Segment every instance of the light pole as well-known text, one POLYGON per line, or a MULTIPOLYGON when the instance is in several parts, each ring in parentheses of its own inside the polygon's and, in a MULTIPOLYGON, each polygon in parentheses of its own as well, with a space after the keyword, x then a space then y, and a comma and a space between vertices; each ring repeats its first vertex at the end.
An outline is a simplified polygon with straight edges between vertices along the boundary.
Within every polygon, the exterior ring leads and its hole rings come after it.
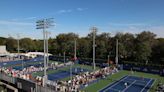
POLYGON ((64 65, 65 63, 65 50, 63 54, 64 54, 64 65))
POLYGON ((72 66, 73 62, 71 62, 70 70, 70 74, 71 84, 72 87, 72 66))
POLYGON ((20 54, 19 50, 20 50, 19 42, 19 38, 20 38, 19 34, 17 34, 17 51, 18 55, 17 53, 19 61, 20 59, 20 54))
MULTIPOLYGON (((76 41, 77 39, 75 37, 74 42, 74 62, 75 62, 77 58, 76 53, 76 41)), ((73 75, 72 72, 72 66, 73 62, 71 62, 70 70, 70 74, 71 84, 72 87, 72 78, 73 80, 72 75, 73 75)))
POLYGON ((118 39, 116 39, 116 55, 115 62, 117 66, 118 64, 118 39))
POLYGON ((107 64, 108 62, 108 68, 109 66, 109 58, 110 56, 108 54, 108 60, 107 64))
POLYGON ((74 59, 76 62, 77 57, 76 52, 76 39, 75 37, 74 46, 74 59))
POLYGON ((46 40, 46 46, 45 44, 46 48, 46 53, 47 59, 46 57, 47 61, 46 64, 47 62, 47 68, 48 68, 49 56, 48 51, 49 53, 48 48, 48 40, 49 36, 48 35, 51 33, 47 31, 46 31, 45 35, 47 35, 45 36, 46 40))
POLYGON ((47 68, 48 58, 48 32, 44 29, 47 29, 53 26, 52 24, 53 22, 53 18, 48 18, 50 19, 46 19, 38 20, 36 23, 36 27, 37 25, 36 29, 43 29, 43 33, 44 47, 44 75, 43 82, 43 86, 46 86, 47 76, 46 72, 47 68))
POLYGON ((96 27, 92 27, 91 29, 93 33, 93 67, 94 71, 96 67, 95 60, 95 46, 96 48, 95 41, 95 37, 97 30, 97 28, 96 27))
MULTIPOLYGON (((17 54, 18 52, 17 56, 18 54, 18 58, 20 61, 20 37, 18 33, 17 36, 17 54)), ((22 59, 22 71, 24 67, 24 61, 22 59)))

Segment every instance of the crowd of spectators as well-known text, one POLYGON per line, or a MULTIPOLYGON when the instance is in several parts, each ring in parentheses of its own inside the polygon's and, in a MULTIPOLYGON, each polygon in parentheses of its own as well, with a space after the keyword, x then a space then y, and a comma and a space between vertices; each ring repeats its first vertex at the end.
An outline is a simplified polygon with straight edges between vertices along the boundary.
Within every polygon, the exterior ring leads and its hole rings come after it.
MULTIPOLYGON (((54 69, 58 69, 63 67, 68 66, 74 63, 70 62, 58 64, 57 62, 53 64, 52 64, 49 66, 47 67, 54 69)), ((42 85, 43 81, 43 77, 39 76, 36 76, 34 80, 32 81, 35 81, 38 85, 42 85)), ((43 67, 41 71, 43 71, 44 68, 43 67)))
POLYGON ((22 70, 17 70, 10 68, 2 67, 0 68, 0 72, 3 74, 5 74, 12 77, 17 77, 29 80, 33 78, 32 77, 31 73, 34 72, 41 71, 44 69, 42 67, 38 67, 38 68, 33 66, 29 66, 31 67, 25 68, 22 70))
POLYGON ((164 84, 160 82, 157 86, 156 92, 164 92, 164 84))
POLYGON ((87 72, 89 71, 80 74, 73 77, 72 80, 64 81, 49 81, 48 80, 47 85, 52 86, 50 87, 55 89, 55 91, 59 92, 57 91, 64 92, 79 92, 81 87, 83 86, 87 86, 92 82, 97 80, 106 78, 106 77, 115 73, 118 72, 117 68, 113 67, 107 67, 91 72, 87 72))
MULTIPOLYGON (((83 87, 87 86, 92 82, 98 80, 102 78, 106 78, 106 77, 115 73, 118 72, 117 68, 113 67, 104 67, 106 68, 102 68, 95 71, 89 72, 90 71, 85 72, 81 72, 81 73, 72 77, 71 80, 65 81, 52 81, 48 80, 47 82, 47 86, 52 88, 53 89, 58 92, 60 91, 61 92, 79 92, 81 87, 83 87)), ((16 70, 11 68, 1 67, 0 68, 0 72, 9 76, 14 77, 22 78, 23 79, 35 81, 38 85, 42 85, 43 83, 43 77, 38 76, 34 77, 31 75, 33 72, 37 72, 42 71, 44 70, 43 66, 38 67, 32 66, 28 67, 27 67, 22 70, 16 70)), ((68 62, 64 64, 63 63, 59 64, 52 65, 54 66, 52 67, 56 69, 59 68, 73 64, 72 62, 68 62)), ((52 68, 51 66, 48 68, 52 68)))
POLYGON ((71 65, 72 64, 74 64, 72 62, 62 63, 60 64, 57 62, 53 63, 52 62, 49 66, 49 68, 57 69, 60 68, 71 65))
MULTIPOLYGON (((21 70, 17 70, 10 67, 0 67, 0 73, 2 73, 9 76, 14 77, 23 78, 21 79, 31 80, 36 82, 40 85, 42 85, 43 79, 43 77, 39 76, 34 77, 33 78, 32 73, 37 72, 43 71, 44 69, 44 67, 42 66, 37 67, 33 66, 29 66, 31 67, 26 67, 21 70)), ((59 64, 55 64, 53 67, 56 69, 66 66, 71 65, 69 64, 73 64, 70 62, 68 62, 64 64, 63 63, 59 64)), ((48 68, 53 68, 51 66, 48 68)))
POLYGON ((3 57, 1 55, 0 59, 0 62, 7 62, 19 60, 18 58, 14 57, 5 56, 3 57))
POLYGON ((0 62, 11 62, 19 60, 24 60, 29 59, 31 58, 26 56, 20 55, 19 57, 17 56, 9 56, 5 55, 7 56, 0 56, 0 62))

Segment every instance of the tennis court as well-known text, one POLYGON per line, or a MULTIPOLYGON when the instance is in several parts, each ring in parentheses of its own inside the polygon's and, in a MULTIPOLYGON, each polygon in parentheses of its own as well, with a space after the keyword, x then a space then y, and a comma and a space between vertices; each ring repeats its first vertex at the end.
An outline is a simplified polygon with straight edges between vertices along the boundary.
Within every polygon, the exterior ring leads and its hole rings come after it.
POLYGON ((110 84, 104 88, 99 91, 100 92, 148 92, 148 91, 151 87, 153 85, 154 79, 144 78, 133 76, 124 76, 124 77, 117 81, 111 84, 110 84), (128 85, 125 85, 126 84, 128 85))
POLYGON ((30 63, 43 62, 43 57, 36 57, 36 58, 25 60, 19 60, 6 62, 0 62, 0 66, 3 67, 9 66, 20 65, 21 66, 22 65, 22 61, 25 63, 30 63))
MULTIPOLYGON (((69 77, 71 76, 70 69, 64 71, 63 70, 56 73, 48 74, 48 79, 51 80, 59 80, 64 78, 69 77)), ((89 70, 81 68, 72 68, 72 75, 76 75, 81 73, 84 72, 89 71, 89 70)))

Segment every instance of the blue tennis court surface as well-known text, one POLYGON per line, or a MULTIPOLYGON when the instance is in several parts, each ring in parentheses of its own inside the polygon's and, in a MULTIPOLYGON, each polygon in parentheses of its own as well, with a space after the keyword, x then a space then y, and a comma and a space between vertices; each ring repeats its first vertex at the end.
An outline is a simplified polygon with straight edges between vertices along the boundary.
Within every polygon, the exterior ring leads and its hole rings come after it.
POLYGON ((7 65, 9 66, 9 65, 13 66, 11 65, 21 65, 22 63, 22 61, 25 63, 30 63, 39 62, 43 62, 43 59, 45 58, 41 57, 36 57, 36 58, 25 60, 18 60, 14 61, 4 62, 0 62, 0 66, 3 67, 7 65))
POLYGON ((154 81, 154 79, 144 78, 133 76, 124 76, 124 77, 117 81, 107 86, 99 91, 100 92, 148 92, 148 91, 151 87, 154 81), (125 85, 126 83, 127 85, 127 86, 125 85))
POLYGON ((61 71, 61 72, 50 74, 48 75, 48 79, 51 80, 57 80, 65 78, 71 75, 70 74, 70 73, 65 71, 61 71))
MULTIPOLYGON (((56 73, 49 74, 48 77, 49 80, 59 80, 70 76, 70 70, 69 69, 66 71, 60 71, 56 73)), ((72 74, 74 75, 84 72, 89 71, 89 70, 81 68, 72 68, 72 74)))

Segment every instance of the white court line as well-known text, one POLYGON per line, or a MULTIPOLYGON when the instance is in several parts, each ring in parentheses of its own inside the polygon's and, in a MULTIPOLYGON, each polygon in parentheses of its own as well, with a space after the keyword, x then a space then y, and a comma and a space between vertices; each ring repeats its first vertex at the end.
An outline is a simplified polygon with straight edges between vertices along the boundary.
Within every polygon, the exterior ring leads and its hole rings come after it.
POLYGON ((119 92, 120 90, 112 88, 110 88, 111 90, 118 91, 119 92))
POLYGON ((149 89, 153 87, 152 86, 155 84, 156 80, 155 78, 154 81, 152 85, 151 86, 148 90, 148 92, 151 90, 149 89))
POLYGON ((125 91, 130 87, 137 81, 135 79, 130 85, 123 90, 121 91, 124 92, 125 91))
POLYGON ((123 81, 120 81, 123 80, 127 78, 129 76, 126 76, 126 77, 120 80, 119 81, 108 88, 103 91, 104 92, 105 92, 109 89, 118 84, 123 81))
POLYGON ((152 80, 151 78, 149 81, 140 92, 142 92, 149 84, 152 80))
MULTIPOLYGON (((110 83, 106 86, 97 91, 98 92, 99 92, 104 89, 113 84, 117 82, 115 80, 114 82, 110 83)), ((127 77, 129 76, 124 76, 120 78, 121 80, 126 77, 127 77)))

